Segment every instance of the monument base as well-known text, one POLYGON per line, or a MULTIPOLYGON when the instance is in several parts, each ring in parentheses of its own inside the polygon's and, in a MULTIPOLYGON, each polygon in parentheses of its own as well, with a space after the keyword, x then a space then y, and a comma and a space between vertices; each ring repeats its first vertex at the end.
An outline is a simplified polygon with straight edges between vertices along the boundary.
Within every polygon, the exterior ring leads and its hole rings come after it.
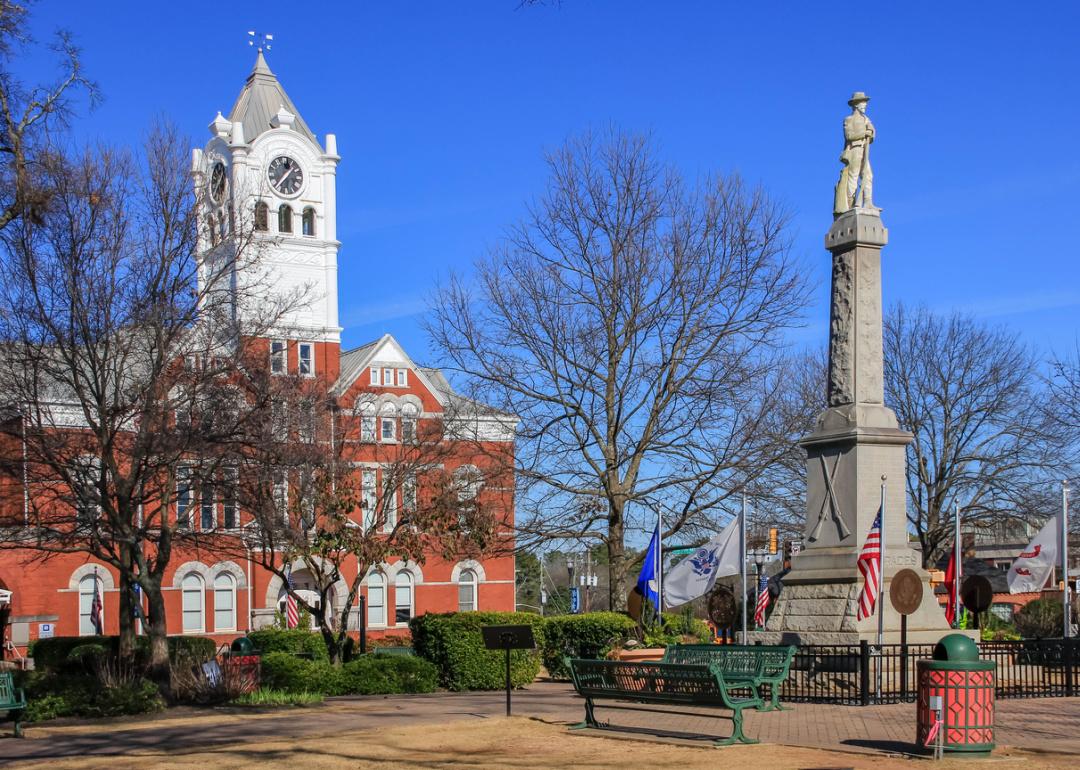
MULTIPOLYGON (((748 643, 808 645, 856 645, 865 640, 873 644, 877 641, 877 613, 861 622, 856 619, 861 582, 853 578, 845 582, 802 583, 790 585, 786 583, 764 630, 748 632, 748 643)), ((923 598, 918 609, 907 618, 907 640, 908 644, 935 643, 951 631, 944 621, 944 609, 934 598, 927 574, 919 570, 923 579, 923 598)), ((884 644, 901 644, 900 628, 901 618, 889 604, 889 591, 891 576, 886 576, 884 593, 885 609, 882 639, 884 644)), ((979 631, 961 632, 977 640, 979 631)))

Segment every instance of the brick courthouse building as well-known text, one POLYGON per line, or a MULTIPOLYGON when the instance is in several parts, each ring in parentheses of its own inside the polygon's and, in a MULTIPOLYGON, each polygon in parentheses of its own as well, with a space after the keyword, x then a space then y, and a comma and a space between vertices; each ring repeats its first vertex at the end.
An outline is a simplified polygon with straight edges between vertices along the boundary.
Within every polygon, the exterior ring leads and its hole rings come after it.
MULTIPOLYGON (((339 160, 334 134, 319 143, 260 54, 228 118, 219 113, 210 125, 212 137, 203 149, 193 151, 192 174, 197 190, 206 190, 202 249, 213 248, 226 233, 235 213, 230 207, 249 207, 276 290, 305 287, 309 298, 292 310, 265 343, 265 363, 271 372, 309 378, 333 398, 343 414, 355 414, 358 433, 342 456, 356 471, 363 496, 381 494, 379 448, 408 441, 426 421, 469 419, 470 439, 444 453, 445 472, 464 479, 469 494, 486 498, 508 537, 513 525, 512 478, 484 467, 494 456, 505 469, 512 458, 515 420, 456 395, 440 371, 417 366, 390 334, 353 350, 341 351, 337 296, 336 173, 339 160)), ((40 637, 94 634, 95 594, 101 597, 105 633, 117 634, 118 577, 114 569, 81 553, 57 554, 45 560, 31 551, 0 550, 0 626, 6 658, 25 654, 28 642, 40 637)), ((432 553, 420 564, 391 557, 367 572, 361 592, 367 606, 362 619, 358 602, 350 611, 350 629, 364 622, 371 635, 406 633, 409 617, 431 611, 514 609, 514 558, 507 550, 487 558, 449 558, 432 553)), ((163 581, 169 634, 203 634, 222 642, 273 622, 286 596, 280 577, 238 553, 180 543, 163 581)), ((180 474, 170 516, 199 532, 239 533, 246 518, 224 482, 208 492, 196 488, 180 474)), ((7 508, 32 505, 35 486, 13 472, 4 482, 7 508)), ((303 593, 310 577, 298 562, 291 573, 296 588, 303 593)), ((399 510, 408 507, 407 491, 387 507, 399 510)), ((344 601, 345 590, 334 593, 334 604, 344 601)))

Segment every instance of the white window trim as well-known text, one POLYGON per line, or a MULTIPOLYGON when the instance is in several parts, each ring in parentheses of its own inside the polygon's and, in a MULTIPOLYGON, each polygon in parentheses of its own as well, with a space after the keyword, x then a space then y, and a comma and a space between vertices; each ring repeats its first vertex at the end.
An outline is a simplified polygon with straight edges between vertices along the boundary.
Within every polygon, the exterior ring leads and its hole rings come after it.
POLYGON ((374 527, 378 510, 377 470, 373 468, 363 468, 361 472, 361 492, 362 514, 361 525, 364 532, 371 531, 374 527), (367 483, 370 477, 370 484, 367 483))
POLYGON ((288 345, 287 340, 281 339, 272 339, 270 342, 270 352, 271 374, 275 376, 284 376, 288 374, 288 345), (283 347, 280 352, 282 363, 281 371, 274 371, 274 362, 276 358, 273 346, 279 344, 283 347))
POLYGON ((390 367, 383 367, 383 371, 382 375, 384 387, 394 387, 394 368, 390 367))
POLYGON ((202 576, 195 572, 191 572, 184 576, 181 581, 181 629, 183 634, 199 634, 206 633, 206 583, 202 576), (183 602, 184 594, 194 592, 184 588, 184 583, 189 577, 193 577, 198 583, 201 589, 198 591, 200 607, 200 627, 196 629, 188 629, 185 624, 185 611, 183 602))
POLYGON ((396 378, 395 382, 397 387, 408 387, 408 368, 400 368, 396 370, 396 378))
POLYGON ((465 568, 460 574, 457 581, 459 589, 458 598, 458 611, 462 613, 461 604, 460 591, 461 587, 471 584, 471 610, 466 611, 478 611, 478 594, 479 576, 473 569, 465 568), (461 579, 465 575, 470 575, 472 578, 471 583, 467 583, 461 579))
POLYGON ((313 378, 316 374, 315 353, 315 342, 301 342, 297 344, 298 366, 297 370, 300 376, 313 378), (302 371, 303 355, 303 351, 305 347, 310 349, 309 370, 306 374, 302 371))
POLYGON ((394 444, 398 443, 397 432, 397 420, 396 416, 383 414, 379 415, 377 427, 378 429, 378 442, 386 444, 394 444), (393 425, 393 438, 385 438, 384 425, 387 421, 393 425))
POLYGON ((386 575, 380 571, 376 571, 369 575, 367 586, 367 597, 365 610, 367 617, 365 618, 369 628, 383 628, 387 627, 387 602, 388 586, 389 582, 386 575), (371 599, 372 589, 371 581, 372 577, 378 577, 382 581, 379 590, 381 594, 381 600, 382 622, 377 623, 372 621, 371 617, 372 607, 371 599))
POLYGON ((233 631, 237 631, 237 581, 229 572, 221 572, 214 577, 213 589, 214 601, 214 632, 233 631), (218 596, 222 593, 229 593, 231 600, 231 624, 227 626, 218 626, 218 596), (228 581, 229 588, 219 588, 217 582, 221 580, 228 581))
POLYGON ((395 596, 394 611, 395 617, 393 625, 398 628, 408 627, 410 620, 415 617, 415 591, 417 582, 414 576, 408 570, 400 570, 395 574, 394 579, 395 596), (409 620, 402 622, 397 622, 397 610, 399 606, 398 599, 398 579, 403 576, 408 578, 409 584, 409 620))
POLYGON ((370 380, 369 384, 373 386, 381 386, 381 368, 373 365, 370 369, 370 380))
POLYGON ((195 501, 195 496, 193 492, 193 475, 189 466, 181 465, 177 468, 175 483, 175 508, 177 527, 186 531, 193 530, 193 505, 195 501), (184 522, 181 521, 180 496, 180 490, 183 485, 185 489, 187 497, 183 512, 184 522))
MULTIPOLYGON (((83 617, 82 604, 84 595, 90 597, 90 607, 92 608, 94 594, 99 591, 101 592, 102 602, 102 609, 101 613, 103 634, 105 630, 104 582, 95 574, 81 576, 77 584, 78 608, 78 636, 93 636, 97 634, 93 627, 93 623, 89 621, 90 630, 86 632, 83 631, 83 617), (89 593, 84 593, 82 586, 83 581, 89 580, 92 589, 89 593)), ((85 617, 89 618, 91 614, 87 613, 85 617)))

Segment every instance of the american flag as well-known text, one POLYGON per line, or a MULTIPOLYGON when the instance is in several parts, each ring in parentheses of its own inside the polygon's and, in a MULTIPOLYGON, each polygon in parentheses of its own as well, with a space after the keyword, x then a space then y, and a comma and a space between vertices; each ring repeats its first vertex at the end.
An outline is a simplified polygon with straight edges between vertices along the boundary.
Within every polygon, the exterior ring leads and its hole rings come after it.
POLYGON ((101 591, 101 584, 95 570, 95 578, 93 583, 94 589, 94 593, 90 610, 90 619, 96 634, 99 635, 104 635, 103 622, 103 605, 101 591))
POLYGON ((298 609, 295 597, 291 592, 296 588, 291 575, 291 567, 287 565, 285 575, 287 587, 286 602, 286 627, 290 629, 298 627, 299 619, 298 609))
POLYGON ((754 622, 757 627, 764 627, 765 623, 765 614, 771 599, 768 588, 768 575, 761 574, 759 580, 759 591, 756 604, 754 618, 754 622))
POLYGON ((860 594, 857 615, 857 619, 861 620, 873 615, 878 596, 882 570, 880 541, 881 529, 881 514, 879 510, 857 560, 857 567, 864 580, 863 588, 860 594))

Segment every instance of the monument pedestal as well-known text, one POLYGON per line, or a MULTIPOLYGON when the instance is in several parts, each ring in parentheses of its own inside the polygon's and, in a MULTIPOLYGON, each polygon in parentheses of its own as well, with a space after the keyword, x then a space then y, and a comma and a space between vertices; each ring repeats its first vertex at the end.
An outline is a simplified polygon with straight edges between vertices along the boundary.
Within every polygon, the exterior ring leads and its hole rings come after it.
POLYGON ((824 242, 833 256, 828 389, 828 408, 819 415, 813 432, 799 442, 807 453, 807 513, 802 552, 795 557, 765 630, 750 634, 750 641, 792 644, 857 644, 860 640, 877 641, 878 612, 884 612, 884 642, 899 643, 900 617, 889 605, 888 592, 892 577, 901 569, 914 569, 922 580, 923 594, 919 609, 908 617, 908 642, 936 641, 948 630, 943 611, 935 600, 918 553, 908 543, 906 509, 906 447, 914 437, 899 427, 894 413, 884 403, 880 253, 888 234, 877 209, 852 209, 836 219, 824 242), (885 497, 885 509, 882 516, 884 605, 863 621, 856 620, 862 581, 855 563, 885 497))

